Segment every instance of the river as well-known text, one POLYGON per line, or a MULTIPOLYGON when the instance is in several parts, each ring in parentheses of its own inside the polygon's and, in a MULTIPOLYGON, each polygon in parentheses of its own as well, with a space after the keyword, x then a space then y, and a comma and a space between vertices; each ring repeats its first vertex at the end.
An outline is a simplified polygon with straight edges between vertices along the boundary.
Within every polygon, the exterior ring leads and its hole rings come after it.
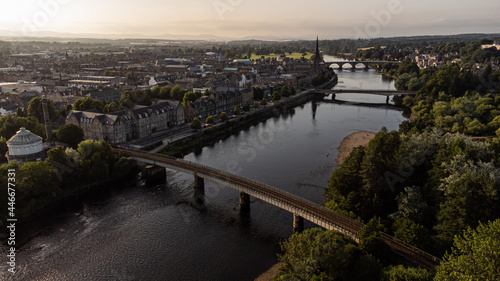
MULTIPOLYGON (((167 184, 145 187, 133 181, 126 186, 117 186, 104 193, 86 197, 81 207, 51 215, 35 224, 39 234, 22 247, 18 254, 18 271, 13 280, 252 280, 276 262, 280 242, 292 234, 292 214, 253 198, 249 216, 240 215, 238 204, 238 192, 207 181, 205 185, 205 206, 201 207, 193 202, 192 176, 173 171, 167 171, 167 184)), ((322 204, 324 188, 336 165, 337 149, 344 137, 356 131, 379 131, 382 126, 395 130, 405 118, 399 110, 320 102, 309 102, 280 116, 268 120, 203 149, 200 154, 188 154, 185 159, 250 178, 269 184, 322 204)), ((393 89, 392 83, 369 71, 359 70, 339 70, 339 87, 347 89, 393 89)), ((385 97, 350 94, 337 95, 337 100, 361 101, 385 103, 385 97)), ((335 59, 325 55, 326 61, 335 59)), ((306 228, 315 226, 306 222, 306 228)))

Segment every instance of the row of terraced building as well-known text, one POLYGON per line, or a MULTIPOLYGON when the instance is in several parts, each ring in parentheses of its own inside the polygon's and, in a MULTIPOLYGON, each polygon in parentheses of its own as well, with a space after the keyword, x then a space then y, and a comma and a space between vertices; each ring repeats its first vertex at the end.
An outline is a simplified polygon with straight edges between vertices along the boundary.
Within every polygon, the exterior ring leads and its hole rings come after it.
POLYGON ((185 105, 177 101, 169 100, 159 100, 155 104, 148 106, 135 105, 131 110, 123 110, 111 113, 101 113, 96 110, 84 111, 71 110, 66 117, 66 124, 73 124, 79 127, 83 130, 85 139, 96 140, 103 140, 111 144, 122 144, 131 140, 144 138, 158 132, 170 129, 192 121, 195 117, 203 121, 206 117, 224 112, 230 112, 236 106, 247 105, 254 99, 249 99, 250 91, 246 90, 241 92, 237 91, 218 94, 213 94, 209 97, 205 96, 185 105))

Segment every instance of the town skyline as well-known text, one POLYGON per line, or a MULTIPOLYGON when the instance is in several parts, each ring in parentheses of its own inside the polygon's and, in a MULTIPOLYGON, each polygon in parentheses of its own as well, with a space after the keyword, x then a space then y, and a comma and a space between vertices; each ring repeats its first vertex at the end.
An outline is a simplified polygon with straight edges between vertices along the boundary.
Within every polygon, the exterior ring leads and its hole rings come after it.
POLYGON ((327 39, 349 38, 353 39, 400 36, 439 35, 474 33, 496 33, 500 28, 500 22, 496 14, 500 5, 497 1, 483 0, 473 3, 447 0, 438 2, 403 0, 381 0, 359 3, 319 0, 312 4, 275 1, 270 3, 258 0, 252 2, 241 0, 220 0, 208 1, 194 0, 181 2, 171 1, 148 0, 140 2, 107 1, 51 0, 29 1, 3 3, 3 15, 0 21, 0 36, 21 37, 72 37, 101 38, 204 39, 230 40, 235 39, 264 39, 275 40, 298 39, 314 40, 316 36, 327 39))

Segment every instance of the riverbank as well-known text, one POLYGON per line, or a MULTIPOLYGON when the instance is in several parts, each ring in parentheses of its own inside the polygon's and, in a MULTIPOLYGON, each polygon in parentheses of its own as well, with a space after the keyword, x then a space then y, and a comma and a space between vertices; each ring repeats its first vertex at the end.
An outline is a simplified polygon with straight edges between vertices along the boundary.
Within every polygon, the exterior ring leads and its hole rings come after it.
POLYGON ((279 262, 275 264, 270 268, 255 279, 255 281, 268 281, 273 280, 273 277, 279 272, 283 265, 283 263, 281 262, 279 262))
POLYGON ((336 160, 337 166, 342 165, 347 157, 348 157, 350 153, 355 147, 368 145, 369 141, 375 137, 376 133, 367 131, 359 131, 361 132, 356 132, 349 135, 344 138, 341 143, 338 149, 339 150, 339 154, 336 160))

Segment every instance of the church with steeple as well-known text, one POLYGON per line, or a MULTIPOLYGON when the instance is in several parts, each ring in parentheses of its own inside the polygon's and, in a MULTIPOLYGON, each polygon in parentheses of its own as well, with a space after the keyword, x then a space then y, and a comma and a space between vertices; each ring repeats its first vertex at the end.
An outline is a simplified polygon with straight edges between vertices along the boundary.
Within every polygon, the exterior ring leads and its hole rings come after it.
POLYGON ((315 53, 314 62, 313 62, 314 64, 313 68, 316 73, 319 73, 320 71, 321 56, 319 50, 319 37, 317 37, 316 45, 316 49, 315 53))

